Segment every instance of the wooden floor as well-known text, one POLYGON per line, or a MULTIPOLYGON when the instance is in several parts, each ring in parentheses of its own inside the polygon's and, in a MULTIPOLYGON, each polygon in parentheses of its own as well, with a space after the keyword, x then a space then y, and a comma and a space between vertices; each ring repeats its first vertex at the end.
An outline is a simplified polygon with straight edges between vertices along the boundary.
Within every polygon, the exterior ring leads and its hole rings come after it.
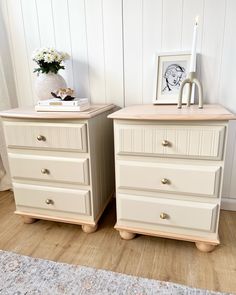
POLYGON ((113 228, 115 221, 115 200, 109 205, 99 224, 99 229, 96 233, 90 234, 83 233, 80 226, 59 223, 46 221, 39 221, 30 225, 23 224, 21 218, 13 214, 15 207, 12 192, 0 192, 0 249, 14 252, 35 257, 73 264, 84 265, 107 270, 161 280, 174 282, 195 287, 219 291, 236 292, 236 212, 222 211, 220 223, 220 231, 221 245, 213 252, 208 254, 199 252, 193 243, 170 240, 145 236, 139 236, 133 240, 129 241, 121 240, 118 233, 113 228))

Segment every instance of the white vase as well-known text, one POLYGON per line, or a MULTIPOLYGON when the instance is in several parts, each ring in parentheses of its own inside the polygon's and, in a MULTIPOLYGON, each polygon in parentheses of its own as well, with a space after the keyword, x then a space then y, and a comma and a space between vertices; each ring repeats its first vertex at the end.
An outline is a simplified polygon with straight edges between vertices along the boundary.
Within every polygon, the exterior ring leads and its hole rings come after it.
POLYGON ((58 74, 52 73, 47 73, 49 74, 43 73, 38 75, 35 81, 35 93, 38 99, 40 100, 44 100, 48 99, 52 97, 51 92, 53 92, 59 89, 60 88, 65 88, 67 87, 66 82, 62 76, 58 74))

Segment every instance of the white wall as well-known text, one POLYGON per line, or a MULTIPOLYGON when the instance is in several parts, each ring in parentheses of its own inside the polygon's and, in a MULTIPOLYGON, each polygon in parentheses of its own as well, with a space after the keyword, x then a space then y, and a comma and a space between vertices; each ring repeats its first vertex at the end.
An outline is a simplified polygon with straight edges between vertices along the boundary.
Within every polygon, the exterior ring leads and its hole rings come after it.
MULTIPOLYGON (((32 72, 34 66, 31 60, 31 54, 34 49, 41 46, 54 46, 59 49, 67 51, 71 56, 66 66, 66 71, 62 72, 69 86, 77 90, 77 95, 90 97, 93 103, 112 102, 120 106, 143 103, 150 103, 152 99, 154 70, 154 53, 162 51, 171 51, 190 50, 192 39, 193 22, 196 15, 200 15, 200 27, 198 39, 198 50, 201 54, 199 69, 204 88, 205 102, 225 104, 231 110, 236 112, 236 77, 234 69, 236 65, 236 0, 230 0, 64 0, 1 0, 3 13, 10 41, 17 88, 19 105, 32 105, 35 99, 33 83, 36 76, 32 72)), ((235 147, 231 145, 226 173, 227 179, 224 185, 224 194, 228 197, 236 197, 236 186, 233 180, 236 175, 236 158, 235 147)), ((231 142, 235 144, 235 134, 236 126, 231 129, 231 142)))

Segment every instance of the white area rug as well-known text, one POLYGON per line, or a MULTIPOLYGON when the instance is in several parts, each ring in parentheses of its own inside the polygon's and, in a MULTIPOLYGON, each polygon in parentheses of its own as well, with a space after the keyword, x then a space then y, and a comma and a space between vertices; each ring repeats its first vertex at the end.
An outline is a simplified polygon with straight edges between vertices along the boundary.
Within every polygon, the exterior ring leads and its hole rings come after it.
POLYGON ((53 262, 51 261, 33 258, 16 254, 11 252, 0 251, 0 295, 59 295, 63 294, 68 295, 106 295, 110 294, 121 295, 130 295, 169 294, 173 295, 192 294, 199 295, 212 294, 227 294, 191 288, 186 286, 153 280, 101 270, 97 270, 92 268, 53 262))

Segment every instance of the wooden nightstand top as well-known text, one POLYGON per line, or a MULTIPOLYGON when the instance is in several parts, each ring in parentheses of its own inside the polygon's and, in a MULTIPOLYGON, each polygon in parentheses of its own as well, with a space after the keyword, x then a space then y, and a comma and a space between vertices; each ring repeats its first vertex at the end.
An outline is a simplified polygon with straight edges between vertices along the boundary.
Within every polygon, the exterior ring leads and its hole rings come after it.
POLYGON ((209 121, 220 120, 222 121, 235 120, 236 116, 223 107, 219 105, 205 104, 203 109, 199 109, 197 105, 193 105, 188 108, 184 105, 182 109, 178 109, 176 105, 138 105, 130 106, 113 113, 109 115, 109 118, 116 119, 139 120, 158 120, 163 121, 172 120, 179 121, 177 120, 190 121, 209 121))
POLYGON ((106 111, 113 109, 115 106, 112 104, 105 104, 103 105, 91 105, 90 109, 80 112, 39 112, 35 111, 33 107, 23 108, 17 108, 4 111, 0 112, 0 116, 6 118, 19 118, 40 119, 88 119, 96 116, 106 111))

